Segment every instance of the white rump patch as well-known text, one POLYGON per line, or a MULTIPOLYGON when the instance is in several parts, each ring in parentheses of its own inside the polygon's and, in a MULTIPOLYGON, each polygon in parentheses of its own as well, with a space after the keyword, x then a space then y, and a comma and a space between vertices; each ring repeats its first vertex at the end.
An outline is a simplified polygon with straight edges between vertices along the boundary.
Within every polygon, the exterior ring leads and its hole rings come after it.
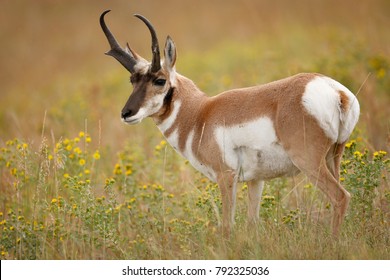
POLYGON ((348 109, 344 112, 340 112, 340 119, 341 123, 340 123, 338 139, 338 143, 342 143, 346 141, 349 137, 357 123, 359 117, 360 111, 360 106, 358 101, 355 95, 346 87, 340 83, 328 77, 323 77, 323 79, 327 81, 331 87, 332 87, 337 91, 343 91, 348 98, 348 109))
POLYGON ((338 82, 328 77, 317 77, 306 85, 305 91, 302 98, 302 103, 308 113, 314 117, 318 122, 320 126, 328 137, 334 142, 342 143, 347 140, 357 122, 358 116, 360 111, 358 102, 355 96, 344 86, 338 82), (348 98, 348 107, 346 112, 342 112, 340 102, 340 91, 344 92, 348 98))

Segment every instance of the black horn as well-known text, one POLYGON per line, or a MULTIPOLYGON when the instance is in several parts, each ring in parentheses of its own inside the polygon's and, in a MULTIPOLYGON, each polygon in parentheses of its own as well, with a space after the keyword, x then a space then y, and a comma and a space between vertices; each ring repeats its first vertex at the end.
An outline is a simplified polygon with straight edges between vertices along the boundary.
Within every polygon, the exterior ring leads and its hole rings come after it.
POLYGON ((106 55, 109 55, 113 57, 121 63, 130 73, 134 73, 134 67, 137 62, 137 61, 131 54, 121 47, 105 23, 104 18, 104 16, 111 10, 107 10, 101 14, 100 19, 100 24, 103 31, 105 35, 106 36, 111 48, 112 49, 107 52, 106 51, 106 55))
POLYGON ((140 19, 145 23, 149 30, 151 34, 152 40, 152 49, 153 57, 152 61, 151 72, 154 73, 161 69, 160 54, 158 39, 154 28, 150 22, 146 18, 141 15, 137 14, 134 15, 134 16, 140 19))

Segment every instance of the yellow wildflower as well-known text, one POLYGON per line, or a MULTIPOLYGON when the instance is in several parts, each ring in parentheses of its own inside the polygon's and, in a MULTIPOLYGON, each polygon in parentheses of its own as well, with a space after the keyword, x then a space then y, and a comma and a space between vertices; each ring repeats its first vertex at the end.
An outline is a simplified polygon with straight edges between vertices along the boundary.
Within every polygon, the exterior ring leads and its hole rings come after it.
POLYGON ((93 157, 95 160, 99 160, 100 158, 100 154, 98 150, 97 149, 93 155, 93 157))
POLYGON ((265 201, 271 201, 275 200, 275 197, 270 195, 265 195, 261 198, 265 201))
POLYGON ((73 151, 75 151, 73 152, 80 155, 82 152, 82 151, 79 147, 76 147, 76 149, 75 147, 73 151))
POLYGON ((205 177, 201 178, 200 182, 203 183, 207 183, 208 181, 209 180, 205 177))
POLYGON ((386 74, 386 70, 384 68, 380 68, 376 73, 377 77, 379 78, 383 78, 386 74))
POLYGON ((160 143, 161 146, 164 146, 168 143, 164 140, 162 140, 160 143))
POLYGON ((348 149, 352 147, 352 146, 356 144, 356 140, 352 140, 346 144, 345 147, 348 149))
POLYGON ((54 197, 51 201, 52 204, 56 203, 58 200, 55 198, 54 197))
POLYGON ((9 139, 6 143, 7 146, 11 146, 14 145, 14 141, 10 140, 9 139))
POLYGON ((82 138, 86 135, 85 134, 82 130, 80 133, 79 131, 79 137, 82 138))
POLYGON ((117 208, 116 206, 114 210, 116 213, 119 212, 122 207, 122 204, 118 205, 117 208))
POLYGON ((86 143, 90 143, 92 140, 90 136, 87 136, 86 139, 86 143))
POLYGON ((28 144, 26 143, 22 143, 24 144, 18 144, 17 146, 17 150, 26 150, 28 148, 28 144))
POLYGON ((114 168, 113 172, 115 175, 119 175, 123 173, 122 172, 121 167, 119 163, 117 163, 114 168))
POLYGON ((107 186, 108 185, 115 183, 115 179, 111 178, 107 178, 105 182, 107 186))
POLYGON ((379 150, 381 151, 377 151, 373 153, 373 159, 382 159, 385 155, 386 157, 387 152, 385 151, 379 150))
POLYGON ((164 191, 166 190, 162 187, 164 186, 153 184, 152 186, 155 190, 163 192, 164 191))
POLYGON ((79 162, 80 165, 83 166, 84 166, 86 162, 85 159, 80 159, 79 162))
POLYGON ((358 151, 355 151, 354 153, 354 157, 357 159, 361 159, 362 157, 362 153, 358 151))
POLYGON ((10 171, 10 172, 14 177, 16 175, 17 171, 17 169, 16 168, 12 168, 10 171))
POLYGON ((86 182, 82 180, 80 180, 80 182, 79 180, 77 184, 80 186, 85 186, 86 184, 86 182))

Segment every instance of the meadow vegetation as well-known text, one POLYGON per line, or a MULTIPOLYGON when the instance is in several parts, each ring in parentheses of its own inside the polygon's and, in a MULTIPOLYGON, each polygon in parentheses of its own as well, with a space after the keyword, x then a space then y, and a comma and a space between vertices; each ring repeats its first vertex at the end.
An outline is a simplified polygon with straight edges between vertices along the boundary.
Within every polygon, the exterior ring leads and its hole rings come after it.
MULTIPOLYGON (((227 89, 264 83, 300 72, 320 72, 339 80, 357 94, 361 107, 361 118, 345 150, 341 168, 341 182, 353 196, 339 240, 333 239, 329 227, 332 210, 326 197, 302 175, 292 178, 280 178, 267 182, 262 201, 260 225, 247 228, 247 185, 239 185, 235 231, 229 240, 223 238, 218 227, 221 204, 218 186, 196 171, 167 144, 150 119, 137 126, 128 127, 120 123, 119 113, 131 89, 126 72, 120 66, 101 54, 108 48, 97 22, 100 12, 107 8, 119 11, 126 5, 123 1, 113 1, 112 8, 69 0, 66 7, 59 1, 38 1, 34 7, 8 2, 0 17, 16 24, 1 24, 1 40, 24 68, 19 69, 13 60, 1 53, 0 141, 0 259, 390 259, 390 167, 389 146, 390 66, 389 3, 379 0, 362 3, 333 1, 313 7, 310 0, 291 7, 288 1, 243 1, 239 6, 228 0, 222 8, 220 1, 199 1, 199 12, 208 24, 192 25, 197 16, 178 1, 172 1, 181 13, 165 21, 161 17, 169 8, 157 6, 160 12, 152 11, 152 5, 163 5, 151 0, 133 6, 130 11, 143 13, 154 22, 162 40, 167 32, 175 39, 179 52, 177 71, 193 79, 202 90, 212 95, 227 89), (55 27, 33 20, 28 8, 52 22, 55 27), (18 46, 26 33, 31 40, 27 46, 18 46), (51 51, 39 57, 43 45, 51 51), (17 26, 14 36, 7 26, 17 26), (81 17, 84 24, 77 29, 77 22, 81 17), (66 31, 65 36, 58 33, 56 27, 66 31), (65 29, 68 25, 74 28, 72 33, 65 29), (17 14, 27 16, 25 22, 17 14), (352 4, 356 11, 349 12, 352 4), (236 23, 227 21, 231 17, 236 23)), ((127 15, 109 18, 119 38, 128 39, 143 56, 148 57, 150 48, 148 33, 141 25, 136 25, 127 15)))

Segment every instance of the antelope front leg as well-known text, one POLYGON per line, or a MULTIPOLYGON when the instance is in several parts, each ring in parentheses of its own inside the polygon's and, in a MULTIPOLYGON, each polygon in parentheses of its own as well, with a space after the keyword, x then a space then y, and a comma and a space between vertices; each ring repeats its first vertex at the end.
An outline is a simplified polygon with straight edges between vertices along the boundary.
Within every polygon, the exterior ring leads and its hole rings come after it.
POLYGON ((225 236, 230 237, 231 228, 234 223, 234 216, 236 200, 236 189, 237 181, 236 183, 235 173, 232 171, 226 171, 219 174, 217 181, 221 192, 222 204, 222 229, 225 236))
POLYGON ((263 189, 264 183, 265 182, 260 180, 258 181, 252 181, 248 182, 248 199, 249 203, 248 208, 248 220, 250 224, 255 224, 257 223, 259 219, 259 215, 260 205, 263 189))

